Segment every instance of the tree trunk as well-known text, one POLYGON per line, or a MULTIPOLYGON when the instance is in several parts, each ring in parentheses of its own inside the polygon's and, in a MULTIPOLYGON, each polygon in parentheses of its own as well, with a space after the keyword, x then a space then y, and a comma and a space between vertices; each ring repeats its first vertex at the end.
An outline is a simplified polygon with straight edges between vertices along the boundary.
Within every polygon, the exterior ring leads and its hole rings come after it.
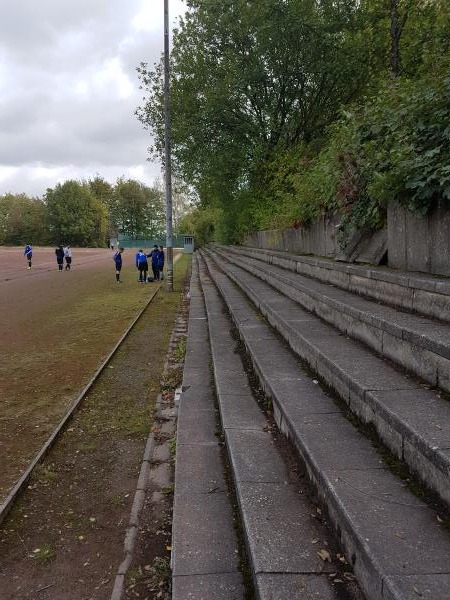
POLYGON ((398 6, 398 0, 390 0, 391 10, 390 9, 391 17, 391 25, 390 29, 391 37, 391 57, 390 61, 391 73, 391 78, 393 79, 397 78, 400 72, 400 52, 399 45, 401 33, 401 29, 399 21, 398 6))

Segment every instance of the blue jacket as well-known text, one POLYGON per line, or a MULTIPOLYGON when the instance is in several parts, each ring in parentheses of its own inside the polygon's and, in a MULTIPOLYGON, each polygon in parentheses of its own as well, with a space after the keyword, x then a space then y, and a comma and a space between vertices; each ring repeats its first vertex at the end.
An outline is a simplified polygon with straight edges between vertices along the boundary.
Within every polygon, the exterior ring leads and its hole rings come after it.
POLYGON ((158 266, 159 264, 159 254, 160 254, 159 250, 152 250, 152 251, 149 256, 151 256, 152 267, 153 266, 158 266))
POLYGON ((164 251, 159 251, 158 254, 158 266, 160 267, 164 267, 165 257, 164 251))
POLYGON ((122 266, 122 256, 120 252, 116 252, 113 258, 115 262, 117 270, 118 268, 119 270, 122 266))
POLYGON ((139 251, 136 255, 135 259, 136 265, 137 268, 140 263, 144 263, 147 262, 147 257, 145 253, 141 251, 139 251))
POLYGON ((25 247, 24 256, 31 258, 32 254, 32 248, 28 243, 25 247))

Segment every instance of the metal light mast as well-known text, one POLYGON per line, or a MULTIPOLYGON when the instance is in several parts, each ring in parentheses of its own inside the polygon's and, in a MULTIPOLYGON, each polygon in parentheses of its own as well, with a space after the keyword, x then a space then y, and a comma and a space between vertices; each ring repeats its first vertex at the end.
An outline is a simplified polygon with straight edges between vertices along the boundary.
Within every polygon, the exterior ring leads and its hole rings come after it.
POLYGON ((171 169, 171 149, 170 126, 170 84, 169 61, 169 0, 164 0, 164 103, 165 125, 165 194, 166 216, 166 227, 167 279, 166 283, 168 291, 173 291, 173 251, 172 228, 172 192, 171 169))

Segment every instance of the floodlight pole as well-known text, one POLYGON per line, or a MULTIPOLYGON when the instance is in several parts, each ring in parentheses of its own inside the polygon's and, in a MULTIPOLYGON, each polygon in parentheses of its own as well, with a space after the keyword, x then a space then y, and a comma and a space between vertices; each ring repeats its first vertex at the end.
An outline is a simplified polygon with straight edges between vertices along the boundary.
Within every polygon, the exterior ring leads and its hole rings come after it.
POLYGON ((166 286, 168 291, 173 291, 173 251, 172 228, 172 193, 171 170, 171 150, 170 127, 170 87, 169 64, 169 0, 164 0, 164 103, 165 125, 165 185, 166 231, 167 277, 166 286))

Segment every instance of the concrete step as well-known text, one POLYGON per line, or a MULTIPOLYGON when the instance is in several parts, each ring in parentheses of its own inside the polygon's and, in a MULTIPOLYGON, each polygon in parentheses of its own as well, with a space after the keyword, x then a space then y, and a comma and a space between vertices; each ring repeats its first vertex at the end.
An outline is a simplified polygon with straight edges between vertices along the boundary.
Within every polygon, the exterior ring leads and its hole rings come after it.
POLYGON ((263 280, 290 298, 349 336, 361 341, 377 352, 393 361, 434 386, 450 391, 450 324, 435 321, 425 317, 403 312, 321 282, 248 257, 244 260, 227 249, 215 249, 221 256, 263 280))
POLYGON ((191 305, 183 381, 183 392, 181 396, 177 432, 172 548, 172 600, 244 600, 245 592, 239 563, 238 542, 234 526, 232 507, 226 482, 217 432, 217 414, 210 365, 211 358, 205 308, 198 282, 198 271, 194 264, 191 283, 191 305))
MULTIPOLYGON (((450 505, 450 403, 442 398, 435 391, 426 389, 418 382, 372 352, 362 344, 343 335, 337 330, 302 308, 295 302, 244 269, 222 259, 215 252, 211 254, 219 265, 249 297, 276 330, 281 334, 291 347, 347 404, 352 411, 365 422, 373 425, 384 444, 414 472, 432 490, 440 496, 443 501, 450 505)), ((274 357, 275 364, 280 368, 279 359, 274 357)))
POLYGON ((240 256, 249 257, 331 284, 348 291, 366 296, 390 305, 449 322, 450 318, 450 279, 414 272, 404 272, 384 267, 367 266, 343 264, 327 258, 298 255, 272 250, 268 250, 246 247, 226 247, 240 256))
MULTIPOLYGON (((238 270, 224 263, 217 263, 206 257, 209 272, 226 303, 255 368, 261 384, 273 400, 275 418, 280 428, 295 445, 307 468, 308 474, 325 506, 366 597, 370 600, 415 600, 420 597, 429 600, 447 600, 450 596, 450 534, 439 521, 435 512, 410 492, 404 483, 388 469, 371 443, 353 427, 327 392, 310 374, 265 322, 227 275, 241 284, 234 272, 238 270), (226 268, 226 272, 217 267, 222 265, 226 268)), ((264 302, 265 290, 260 287, 256 297, 260 306, 264 302)), ((252 276, 240 273, 246 281, 252 276)))
POLYGON ((213 369, 222 425, 243 525, 243 533, 246 543, 257 598, 261 600, 288 599, 312 599, 331 600, 337 597, 356 600, 363 598, 360 590, 339 561, 325 526, 317 520, 316 506, 307 498, 275 445, 266 419, 252 394, 240 356, 236 351, 236 340, 232 337, 231 323, 219 294, 207 275, 205 269, 200 268, 201 278, 207 311, 213 362, 213 369), (329 562, 322 559, 318 553, 323 550, 334 560, 329 562))

